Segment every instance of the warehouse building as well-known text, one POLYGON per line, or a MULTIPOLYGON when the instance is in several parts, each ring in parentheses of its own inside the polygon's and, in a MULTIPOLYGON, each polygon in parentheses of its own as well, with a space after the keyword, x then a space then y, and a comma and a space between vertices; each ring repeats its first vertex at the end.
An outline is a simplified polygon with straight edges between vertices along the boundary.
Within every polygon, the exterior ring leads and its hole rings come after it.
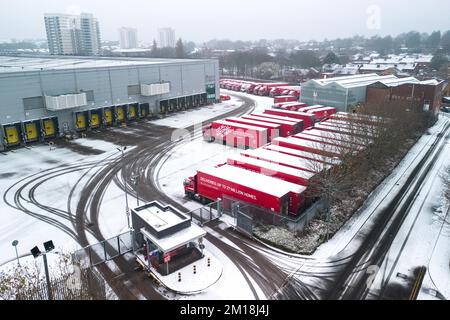
POLYGON ((445 86, 445 82, 441 80, 431 79, 432 80, 420 81, 412 76, 408 78, 402 78, 394 80, 390 80, 377 82, 368 86, 366 100, 367 104, 372 105, 381 104, 386 102, 399 101, 405 104, 411 104, 422 109, 424 111, 429 111, 435 115, 437 115, 442 103, 442 97, 445 86))
POLYGON ((0 150, 37 141, 42 141, 71 132, 88 130, 117 125, 154 115, 162 114, 204 105, 217 101, 219 96, 219 66, 217 60, 160 59, 72 57, 5 57, 0 57, 0 150))
POLYGON ((398 79, 393 75, 380 76, 374 73, 370 74, 363 74, 324 79, 314 79, 302 84, 301 102, 311 105, 323 105, 337 108, 340 111, 349 111, 352 107, 365 102, 366 98, 366 90, 368 85, 385 80, 398 79))

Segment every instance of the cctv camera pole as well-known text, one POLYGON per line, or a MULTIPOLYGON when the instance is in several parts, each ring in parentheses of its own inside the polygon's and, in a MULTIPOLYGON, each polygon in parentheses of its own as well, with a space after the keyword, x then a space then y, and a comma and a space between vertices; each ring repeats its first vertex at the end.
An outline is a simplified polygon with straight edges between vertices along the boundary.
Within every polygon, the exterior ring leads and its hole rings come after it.
POLYGON ((48 266, 47 260, 46 253, 43 253, 42 256, 43 256, 44 264, 46 279, 47 286, 48 298, 49 300, 53 300, 52 292, 51 287, 49 275, 48 266))

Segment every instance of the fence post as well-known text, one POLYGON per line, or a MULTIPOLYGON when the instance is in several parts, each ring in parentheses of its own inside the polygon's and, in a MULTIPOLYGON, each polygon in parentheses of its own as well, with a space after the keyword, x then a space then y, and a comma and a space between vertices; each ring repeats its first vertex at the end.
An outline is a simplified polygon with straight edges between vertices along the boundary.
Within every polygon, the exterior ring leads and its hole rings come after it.
POLYGON ((107 256, 106 245, 106 241, 103 241, 104 256, 105 260, 106 262, 107 260, 107 256))
POLYGON ((119 257, 121 255, 120 240, 120 236, 121 235, 117 236, 117 240, 118 250, 119 257))

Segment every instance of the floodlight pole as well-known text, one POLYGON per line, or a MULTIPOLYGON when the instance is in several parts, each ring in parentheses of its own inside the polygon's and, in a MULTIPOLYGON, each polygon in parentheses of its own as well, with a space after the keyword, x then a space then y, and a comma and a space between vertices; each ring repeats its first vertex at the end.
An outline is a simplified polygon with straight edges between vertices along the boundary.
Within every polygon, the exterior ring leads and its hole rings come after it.
POLYGON ((131 229, 130 223, 129 212, 128 195, 127 186, 124 168, 124 150, 126 150, 126 147, 119 147, 121 148, 117 148, 121 153, 122 170, 122 174, 124 178, 125 199, 126 201, 126 213, 127 219, 128 229, 131 229))
POLYGON ((43 256, 46 279, 47 289, 48 294, 48 298, 49 300, 53 300, 49 275, 48 265, 47 260, 46 253, 43 253, 42 256, 43 256))

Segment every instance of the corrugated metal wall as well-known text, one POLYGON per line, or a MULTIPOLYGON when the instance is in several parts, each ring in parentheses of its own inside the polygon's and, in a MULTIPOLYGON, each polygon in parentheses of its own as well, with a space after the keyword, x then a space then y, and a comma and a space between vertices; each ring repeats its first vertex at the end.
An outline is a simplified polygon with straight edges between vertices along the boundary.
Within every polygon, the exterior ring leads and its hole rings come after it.
MULTIPOLYGON (((42 71, 17 73, 0 73, 0 125, 52 116, 57 116, 60 128, 75 129, 74 112, 136 102, 150 104, 150 112, 159 112, 159 101, 186 96, 205 93, 207 84, 216 84, 216 97, 220 96, 218 61, 193 60, 191 61, 157 65, 134 66, 82 69, 42 71), (92 91, 94 100, 88 102, 88 106, 64 111, 53 112, 49 111, 44 107, 40 107, 35 98, 45 95, 59 95, 77 92, 80 91, 92 91), (128 96, 128 87, 144 83, 148 84, 161 82, 162 81, 171 82, 171 93, 162 96, 146 97, 139 95, 128 96)), ((0 150, 3 141, 2 130, 0 130, 0 150)))

